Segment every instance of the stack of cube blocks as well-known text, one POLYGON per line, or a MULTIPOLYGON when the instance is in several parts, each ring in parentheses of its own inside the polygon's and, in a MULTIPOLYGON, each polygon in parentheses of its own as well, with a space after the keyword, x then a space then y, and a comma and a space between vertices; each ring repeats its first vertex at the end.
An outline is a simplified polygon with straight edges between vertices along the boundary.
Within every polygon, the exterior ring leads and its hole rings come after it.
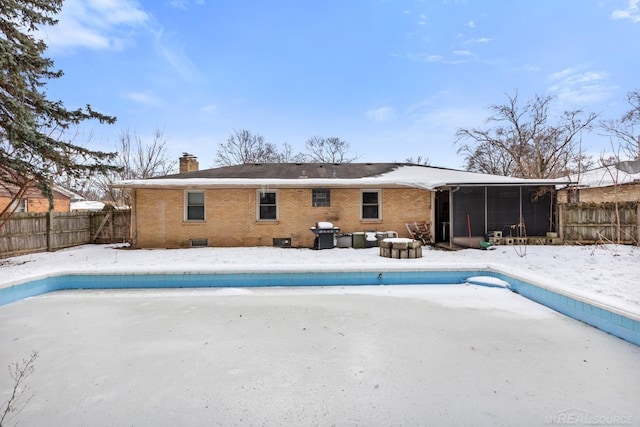
POLYGON ((393 241, 396 239, 385 239, 380 242, 380 256, 389 258, 404 259, 408 258, 410 259, 422 257, 422 246, 421 242, 416 240, 404 241, 393 241))
POLYGON ((495 245, 557 245, 562 244, 562 239, 558 237, 521 237, 503 236, 502 231, 493 231, 493 237, 489 237, 489 242, 495 245))

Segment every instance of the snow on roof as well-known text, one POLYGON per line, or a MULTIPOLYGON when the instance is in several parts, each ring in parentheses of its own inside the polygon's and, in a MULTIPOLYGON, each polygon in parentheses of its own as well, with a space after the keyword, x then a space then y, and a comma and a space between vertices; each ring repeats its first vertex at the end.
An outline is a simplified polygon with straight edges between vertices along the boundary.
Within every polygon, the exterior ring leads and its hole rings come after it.
POLYGON ((166 187, 170 188, 199 187, 261 187, 265 186, 284 187, 303 187, 326 186, 336 187, 359 186, 403 186, 433 190, 441 187, 465 185, 554 185, 569 184, 568 179, 525 179, 477 173, 436 167, 413 165, 400 165, 376 176, 365 176, 354 178, 311 178, 307 177, 289 178, 180 178, 177 174, 169 177, 139 180, 128 180, 116 182, 112 186, 123 188, 146 187, 166 187))
POLYGON ((71 199, 72 202, 84 200, 85 198, 69 189, 66 188, 58 185, 54 185, 53 188, 56 191, 71 199))
POLYGON ((84 201, 71 202, 70 211, 102 211, 105 205, 103 202, 96 201, 92 201, 82 200, 84 201))
POLYGON ((486 174, 450 169, 430 167, 412 166, 404 166, 381 176, 386 179, 403 183, 410 186, 431 189, 442 187, 464 185, 556 185, 562 183, 567 183, 567 179, 528 179, 486 174))
POLYGON ((570 176, 572 182, 577 182, 579 187, 604 187, 623 184, 640 183, 640 173, 634 166, 640 162, 623 162, 613 165, 605 166, 570 176))

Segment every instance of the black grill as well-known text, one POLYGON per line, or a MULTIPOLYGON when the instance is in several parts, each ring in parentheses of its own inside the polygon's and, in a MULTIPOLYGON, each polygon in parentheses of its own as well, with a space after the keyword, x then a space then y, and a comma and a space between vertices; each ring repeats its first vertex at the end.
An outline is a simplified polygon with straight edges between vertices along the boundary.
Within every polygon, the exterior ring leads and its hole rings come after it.
POLYGON ((340 227, 323 228, 319 228, 313 227, 310 229, 316 236, 313 248, 316 249, 330 249, 335 247, 335 242, 336 236, 340 231, 340 227))

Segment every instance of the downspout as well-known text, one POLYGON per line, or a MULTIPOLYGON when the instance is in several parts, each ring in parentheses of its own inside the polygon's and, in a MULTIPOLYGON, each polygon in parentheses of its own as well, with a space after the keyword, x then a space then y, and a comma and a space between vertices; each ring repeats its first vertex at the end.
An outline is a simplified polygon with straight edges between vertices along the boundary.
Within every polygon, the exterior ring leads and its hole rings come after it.
POLYGON ((488 186, 484 186, 484 227, 483 236, 485 236, 488 232, 488 208, 489 210, 488 203, 488 186))
POLYGON ((452 243, 453 235, 453 214, 454 210, 453 197, 453 193, 457 192, 460 188, 460 186, 456 186, 456 187, 451 189, 450 191, 449 210, 449 247, 453 247, 452 243))
MULTIPOLYGON (((523 195, 522 191, 523 187, 519 187, 519 230, 520 232, 522 230, 525 225, 524 223, 523 212, 523 195)), ((525 230, 525 235, 523 236, 519 235, 522 233, 518 232, 518 237, 526 237, 526 227, 525 230)))
POLYGON ((138 227, 137 220, 138 222, 137 214, 138 210, 137 201, 137 193, 138 189, 134 187, 132 194, 132 198, 133 204, 131 214, 133 218, 131 222, 131 233, 132 247, 137 248, 138 246, 138 227))

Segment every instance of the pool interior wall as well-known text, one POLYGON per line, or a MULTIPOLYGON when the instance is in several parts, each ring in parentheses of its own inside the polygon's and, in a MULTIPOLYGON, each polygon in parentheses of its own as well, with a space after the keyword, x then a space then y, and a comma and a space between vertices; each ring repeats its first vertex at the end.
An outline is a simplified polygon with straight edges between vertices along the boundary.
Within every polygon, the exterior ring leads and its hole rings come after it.
MULTIPOLYGON (((0 305, 58 290, 83 289, 118 289, 228 287, 233 288, 256 287, 311 286, 403 285, 418 284, 422 285, 435 284, 465 284, 470 277, 487 276, 502 280, 507 283, 510 290, 561 313, 595 327, 634 344, 640 346, 640 320, 614 308, 602 306, 587 300, 553 291, 492 270, 452 270, 450 271, 399 271, 335 272, 269 272, 202 274, 163 274, 57 275, 14 285, 0 289, 0 305)), ((492 286, 488 281, 486 286, 492 286)))

